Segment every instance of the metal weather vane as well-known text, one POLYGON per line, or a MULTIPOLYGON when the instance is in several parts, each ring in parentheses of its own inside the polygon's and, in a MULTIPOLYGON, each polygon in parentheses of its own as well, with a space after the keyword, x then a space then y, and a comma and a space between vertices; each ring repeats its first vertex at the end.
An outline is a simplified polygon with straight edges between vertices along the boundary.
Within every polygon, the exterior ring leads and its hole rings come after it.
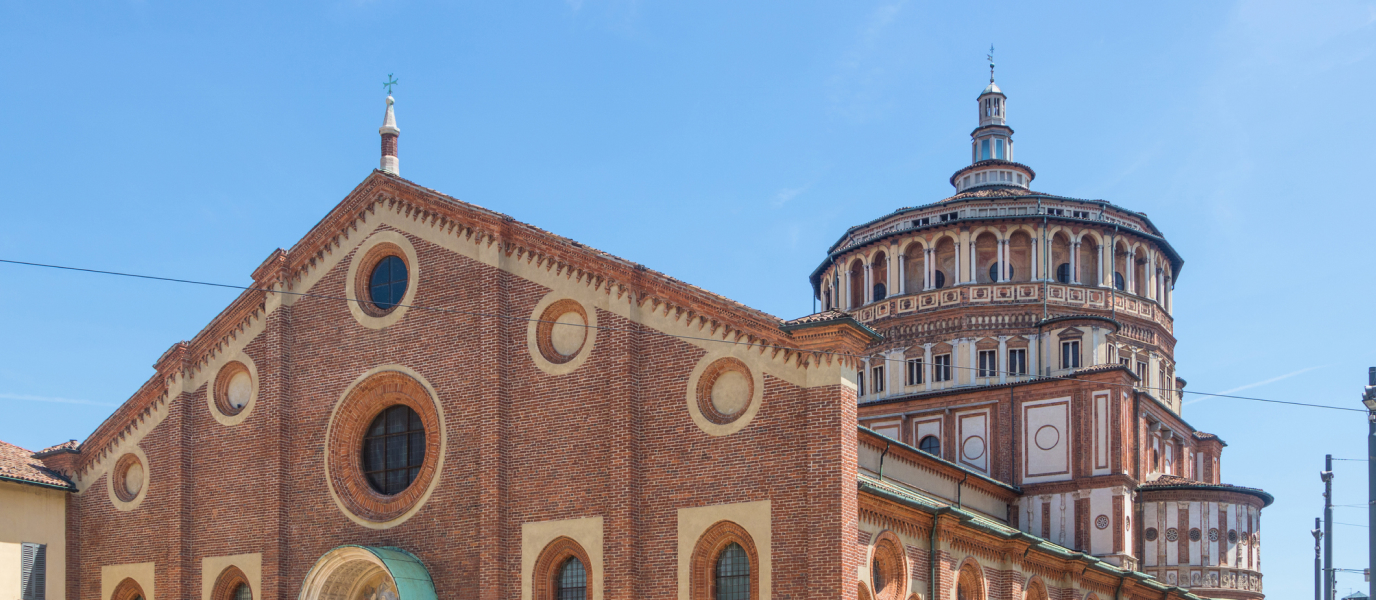
POLYGON ((391 95, 393 86, 399 83, 399 81, 393 78, 393 74, 389 72, 388 77, 388 81, 383 84, 386 89, 389 96, 391 95))
POLYGON ((989 63, 991 75, 990 82, 993 83, 994 81, 994 66, 995 68, 994 59, 994 47, 992 43, 987 57, 989 63))

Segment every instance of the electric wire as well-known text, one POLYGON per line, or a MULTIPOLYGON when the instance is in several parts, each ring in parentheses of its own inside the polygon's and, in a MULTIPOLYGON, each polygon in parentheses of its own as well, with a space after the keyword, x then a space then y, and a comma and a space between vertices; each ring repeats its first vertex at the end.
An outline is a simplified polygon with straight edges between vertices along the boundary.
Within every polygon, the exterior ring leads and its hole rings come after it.
MULTIPOLYGON (((158 276, 6 259, 0 259, 0 263, 165 282, 247 291, 258 291, 310 298, 360 303, 368 302, 353 298, 304 292, 299 292, 158 276)), ((1363 409, 1223 394, 1166 388, 1097 382, 1070 376, 1038 375, 1032 379, 1089 382, 1107 386, 1152 390, 1160 392, 1172 391, 1203 396, 1324 409, 1358 412, 1368 412, 1363 409)), ((539 323, 548 322, 535 318, 512 316, 421 305, 396 303, 394 307, 402 307, 443 313, 539 323)), ((822 354, 857 359, 905 364, 907 359, 899 359, 852 354, 833 351, 805 349, 772 345, 768 347, 780 350, 822 354)), ((688 336, 650 330, 650 334, 688 340, 735 344, 735 341, 710 337, 688 336)), ((1027 376, 1027 374, 979 367, 948 364, 939 368, 970 370, 999 375, 1027 376)), ((636 334, 647 332, 607 326, 585 324, 581 327, 636 334)), ((562 323, 561 325, 580 326, 575 324, 562 323)))

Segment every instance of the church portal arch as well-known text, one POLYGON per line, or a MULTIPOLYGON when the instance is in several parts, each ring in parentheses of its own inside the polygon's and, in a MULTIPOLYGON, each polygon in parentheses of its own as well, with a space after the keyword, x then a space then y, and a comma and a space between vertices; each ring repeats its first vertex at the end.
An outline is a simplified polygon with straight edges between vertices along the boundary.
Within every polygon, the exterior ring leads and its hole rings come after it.
POLYGON ((437 600, 433 582, 425 566, 412 554, 399 548, 348 545, 338 547, 324 554, 312 567, 304 579, 298 600, 437 600))

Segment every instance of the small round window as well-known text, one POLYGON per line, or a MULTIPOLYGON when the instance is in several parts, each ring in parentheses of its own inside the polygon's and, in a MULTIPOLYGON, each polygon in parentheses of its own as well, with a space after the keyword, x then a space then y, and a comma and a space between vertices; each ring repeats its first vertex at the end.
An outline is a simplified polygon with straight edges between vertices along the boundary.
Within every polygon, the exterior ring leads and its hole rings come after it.
POLYGON ((1062 263, 1057 267, 1056 278, 1059 283, 1070 283, 1071 279, 1071 269, 1069 263, 1062 263))
POLYGON ((934 288, 940 288, 945 287, 945 276, 943 272, 939 270, 936 270, 934 276, 934 288))
POLYGON ((940 442, 938 437, 931 435, 921 438, 919 445, 919 450, 934 456, 940 456, 940 442))
POLYGON ((1113 276, 1113 285, 1115 289, 1120 291, 1124 291, 1126 287, 1125 284, 1125 278, 1121 272, 1115 272, 1113 276))
POLYGON ((401 302, 406 292, 408 280, 408 274, 405 262, 397 256, 391 255, 382 259, 374 266, 369 278, 369 298, 375 307, 384 311, 390 310, 401 302))
MULTIPOLYGON (((989 277, 991 281, 996 282, 1002 281, 999 274, 1001 263, 995 262, 989 267, 989 277)), ((1015 275, 1014 267, 1010 264, 1008 267, 1008 280, 1012 280, 1015 275)))
POLYGON ((426 451, 425 430, 420 415, 406 405, 397 405, 386 409, 375 418, 369 426, 363 441, 363 470, 369 484, 376 492, 390 496, 404 491, 416 478, 424 461, 426 451))

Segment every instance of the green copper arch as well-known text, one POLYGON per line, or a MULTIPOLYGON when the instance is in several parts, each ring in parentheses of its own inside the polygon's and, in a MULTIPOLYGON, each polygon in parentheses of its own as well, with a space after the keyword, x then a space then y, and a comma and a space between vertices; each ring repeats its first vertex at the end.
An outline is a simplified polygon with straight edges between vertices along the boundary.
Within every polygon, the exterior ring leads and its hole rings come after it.
POLYGON ((323 554, 308 572, 302 583, 298 600, 345 600, 341 593, 351 586, 347 582, 369 577, 368 572, 376 573, 383 571, 396 587, 397 600, 438 600, 432 579, 426 567, 416 556, 401 548, 354 545, 341 545, 323 554), (359 562, 372 566, 359 568, 359 562))
POLYGON ((378 557, 385 565, 397 587, 399 600, 438 600, 432 579, 426 568, 420 560, 412 554, 398 547, 382 547, 358 546, 378 557))

